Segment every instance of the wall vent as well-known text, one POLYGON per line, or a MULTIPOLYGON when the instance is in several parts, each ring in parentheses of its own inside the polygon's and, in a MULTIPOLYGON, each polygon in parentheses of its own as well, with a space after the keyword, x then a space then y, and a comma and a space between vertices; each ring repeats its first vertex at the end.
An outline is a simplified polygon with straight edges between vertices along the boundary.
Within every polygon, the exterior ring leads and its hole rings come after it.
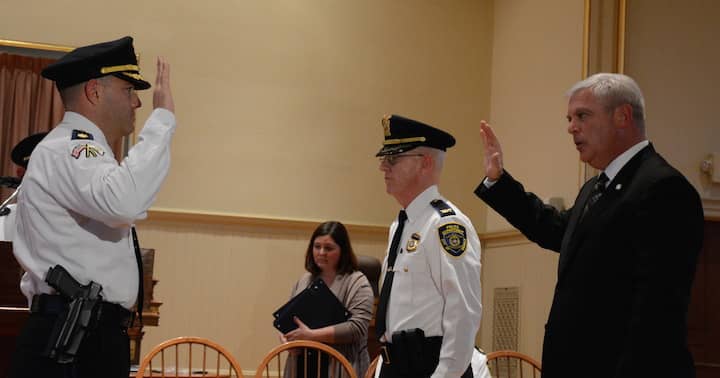
MULTIPOLYGON (((505 288, 494 288, 494 295, 493 337, 493 350, 511 350, 518 351, 519 301, 519 287, 507 287, 505 288)), ((499 364, 498 367, 501 371, 495 372, 497 376, 518 377, 518 367, 514 364, 499 364)))

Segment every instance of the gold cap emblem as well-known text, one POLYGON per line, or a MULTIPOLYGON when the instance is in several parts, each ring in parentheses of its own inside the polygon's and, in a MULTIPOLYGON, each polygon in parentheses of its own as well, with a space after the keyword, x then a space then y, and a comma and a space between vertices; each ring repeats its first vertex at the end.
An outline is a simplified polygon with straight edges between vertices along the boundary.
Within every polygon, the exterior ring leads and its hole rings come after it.
POLYGON ((389 137, 391 135, 390 126, 390 121, 391 115, 385 115, 382 120, 382 124, 384 131, 384 135, 385 137, 389 137))

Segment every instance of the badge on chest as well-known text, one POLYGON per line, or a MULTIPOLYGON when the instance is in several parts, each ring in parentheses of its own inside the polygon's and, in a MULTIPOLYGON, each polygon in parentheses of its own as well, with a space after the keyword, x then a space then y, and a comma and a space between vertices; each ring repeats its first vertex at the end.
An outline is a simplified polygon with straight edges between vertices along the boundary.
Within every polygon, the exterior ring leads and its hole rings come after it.
POLYGON ((420 242, 421 236, 417 233, 413 233, 407 243, 406 248, 405 247, 406 252, 411 253, 416 251, 420 242))

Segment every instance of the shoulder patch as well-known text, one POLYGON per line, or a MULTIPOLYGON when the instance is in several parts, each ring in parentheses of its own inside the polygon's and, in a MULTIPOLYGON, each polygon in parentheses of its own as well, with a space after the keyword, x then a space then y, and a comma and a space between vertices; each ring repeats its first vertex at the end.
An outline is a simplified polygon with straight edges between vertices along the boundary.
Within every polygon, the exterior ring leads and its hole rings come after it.
POLYGON ((94 140, 94 139, 93 135, 87 132, 80 130, 75 129, 72 131, 72 135, 71 140, 94 140))
POLYGON ((453 257, 459 257, 465 252, 467 245, 467 239, 466 230, 463 225, 456 223, 447 223, 438 227, 439 239, 444 250, 453 257))
POLYGON ((437 210, 441 217, 450 216, 450 215, 454 215, 456 214, 452 208, 444 201, 440 199, 436 199, 430 202, 430 204, 437 210))
POLYGON ((99 147, 95 146, 91 144, 86 143, 84 144, 79 144, 74 147, 71 153, 71 156, 76 159, 78 159, 82 156, 89 158, 94 158, 100 156, 102 156, 106 153, 99 147))

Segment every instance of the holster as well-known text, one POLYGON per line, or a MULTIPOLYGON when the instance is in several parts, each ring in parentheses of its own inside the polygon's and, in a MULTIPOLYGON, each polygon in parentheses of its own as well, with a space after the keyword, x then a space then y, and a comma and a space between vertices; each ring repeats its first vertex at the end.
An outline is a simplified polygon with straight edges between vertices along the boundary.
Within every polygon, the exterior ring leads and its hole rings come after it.
POLYGON ((101 314, 102 305, 101 285, 91 281, 88 285, 81 285, 59 264, 47 271, 46 282, 61 294, 59 295, 42 295, 34 296, 31 311, 58 315, 47 344, 44 354, 60 363, 72 363, 75 359, 83 339, 96 328, 101 314))
POLYGON ((391 369, 408 376, 421 377, 430 376, 438 366, 440 350, 442 343, 442 336, 429 337, 425 337, 423 329, 414 329, 399 331, 392 334, 392 343, 387 343, 382 346, 381 350, 384 362, 391 369))

